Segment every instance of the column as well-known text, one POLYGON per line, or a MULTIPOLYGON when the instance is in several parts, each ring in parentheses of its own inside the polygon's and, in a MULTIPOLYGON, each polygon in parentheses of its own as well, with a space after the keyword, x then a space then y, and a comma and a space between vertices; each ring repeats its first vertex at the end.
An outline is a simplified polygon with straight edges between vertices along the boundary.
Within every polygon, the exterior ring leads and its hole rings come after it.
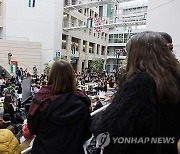
POLYGON ((106 70, 107 57, 107 46, 106 44, 105 49, 104 54, 105 52, 104 61, 103 70, 106 70))
POLYGON ((77 72, 82 72, 82 58, 79 57, 78 63, 77 66, 77 72))
POLYGON ((99 44, 99 55, 101 55, 102 46, 103 45, 99 44))
POLYGON ((66 43, 67 55, 67 59, 70 63, 72 51, 71 50, 71 46, 72 36, 68 35, 66 38, 66 41, 67 45, 66 43))
POLYGON ((67 19, 68 17, 67 23, 67 27, 71 27, 71 15, 69 13, 68 15, 67 19))
POLYGON ((94 43, 94 47, 93 48, 95 57, 97 54, 97 45, 98 44, 94 43))
POLYGON ((83 56, 84 58, 83 53, 83 40, 81 39, 79 40, 78 41, 78 48, 79 54, 79 58, 77 66, 77 72, 82 72, 82 66, 83 56))
POLYGON ((88 68, 88 62, 89 48, 89 44, 88 40, 85 44, 85 60, 86 58, 85 63, 85 68, 88 68))
POLYGON ((78 23, 78 19, 76 17, 75 22, 74 26, 76 27, 79 27, 78 23))

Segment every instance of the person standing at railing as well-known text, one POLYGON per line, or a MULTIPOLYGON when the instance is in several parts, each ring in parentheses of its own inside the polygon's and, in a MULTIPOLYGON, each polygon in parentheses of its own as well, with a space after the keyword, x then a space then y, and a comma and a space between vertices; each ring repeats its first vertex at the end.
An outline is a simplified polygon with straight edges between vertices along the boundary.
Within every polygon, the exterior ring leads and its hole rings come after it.
POLYGON ((107 108, 106 110, 97 115, 92 123, 92 131, 96 137, 103 132, 104 139, 109 138, 110 140, 104 149, 103 154, 178 154, 177 144, 180 137, 180 67, 165 40, 158 32, 146 31, 133 36, 126 46, 128 54, 127 67, 123 78, 124 80, 119 90, 116 94, 111 104, 107 108))
POLYGON ((75 75, 71 64, 63 60, 54 62, 49 74, 47 86, 43 86, 35 96, 32 101, 29 111, 28 120, 28 128, 31 134, 36 136, 33 145, 31 154, 84 154, 83 145, 84 141, 88 140, 91 136, 90 128, 91 120, 89 108, 89 101, 87 97, 77 94, 75 79, 75 75))

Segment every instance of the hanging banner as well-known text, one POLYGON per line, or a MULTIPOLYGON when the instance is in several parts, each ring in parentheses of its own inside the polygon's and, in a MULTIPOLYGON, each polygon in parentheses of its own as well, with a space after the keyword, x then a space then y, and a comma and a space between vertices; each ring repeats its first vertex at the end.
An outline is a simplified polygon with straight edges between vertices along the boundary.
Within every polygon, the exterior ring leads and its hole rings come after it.
POLYGON ((94 31, 99 32, 103 30, 104 20, 104 19, 99 18, 95 18, 94 21, 94 31))
POLYGON ((28 0, 28 7, 35 7, 35 0, 28 0))
POLYGON ((91 17, 87 19, 86 26, 87 28, 91 28, 92 26, 93 17, 92 19, 91 17))
POLYGON ((112 9, 112 5, 110 4, 108 4, 107 7, 107 18, 110 18, 112 14, 111 9, 112 9))
POLYGON ((11 61, 10 67, 11 73, 15 73, 16 71, 17 65, 17 61, 13 61, 15 60, 11 61))

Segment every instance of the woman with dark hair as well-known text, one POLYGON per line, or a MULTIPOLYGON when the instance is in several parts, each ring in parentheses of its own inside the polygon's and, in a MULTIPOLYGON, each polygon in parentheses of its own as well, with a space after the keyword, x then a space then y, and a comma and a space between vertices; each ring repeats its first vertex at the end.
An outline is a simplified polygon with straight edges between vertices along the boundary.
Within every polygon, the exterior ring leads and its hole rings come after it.
POLYGON ((177 143, 180 138, 180 76, 179 67, 174 56, 167 46, 166 41, 159 33, 148 31, 136 35, 127 43, 128 61, 125 76, 121 78, 124 79, 120 89, 116 94, 111 104, 107 108, 107 109, 95 117, 92 124, 92 131, 96 137, 101 133, 108 132, 111 140, 110 144, 104 148, 104 154, 177 154, 177 143), (116 137, 121 137, 120 140, 121 143, 115 142, 116 137))
POLYGON ((35 140, 33 144, 32 154, 61 154, 84 154, 83 145, 84 141, 88 140, 91 136, 90 129, 90 120, 89 103, 87 97, 77 95, 75 79, 75 75, 71 64, 63 60, 54 62, 52 66, 49 76, 47 86, 42 87, 33 99, 29 109, 28 126, 30 133, 36 136, 35 140))
POLYGON ((12 104, 12 98, 11 94, 7 94, 6 96, 5 94, 4 105, 4 114, 8 113, 10 116, 12 124, 13 123, 15 122, 15 118, 14 114, 15 114, 14 108, 12 104))

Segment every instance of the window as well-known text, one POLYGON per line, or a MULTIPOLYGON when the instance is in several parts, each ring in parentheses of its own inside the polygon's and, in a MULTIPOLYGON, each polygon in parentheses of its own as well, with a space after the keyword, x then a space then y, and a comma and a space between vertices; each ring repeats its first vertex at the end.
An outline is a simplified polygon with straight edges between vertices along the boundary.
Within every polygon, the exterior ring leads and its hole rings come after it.
POLYGON ((101 55, 105 55, 105 46, 102 46, 101 55))
POLYGON ((118 34, 114 34, 114 38, 118 38, 118 34))
POLYGON ((109 38, 113 38, 113 34, 109 34, 109 38))
POLYGON ((85 52, 86 45, 86 41, 83 40, 83 52, 85 52))
POLYGON ((69 5, 68 1, 69 2, 68 0, 64 0, 64 5, 67 6, 69 5))
POLYGON ((77 0, 72 0, 72 5, 75 5, 77 2, 77 0))
POLYGON ((110 38, 109 39, 109 43, 115 43, 113 41, 115 40, 110 38))
POLYGON ((97 45, 97 54, 99 54, 100 49, 100 45, 97 45))

